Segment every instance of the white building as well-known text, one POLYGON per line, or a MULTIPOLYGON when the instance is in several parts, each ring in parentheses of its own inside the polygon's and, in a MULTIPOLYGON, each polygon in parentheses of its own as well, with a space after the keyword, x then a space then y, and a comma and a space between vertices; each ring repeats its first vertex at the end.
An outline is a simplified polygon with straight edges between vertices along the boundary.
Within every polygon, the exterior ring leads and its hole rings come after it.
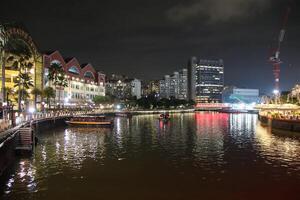
POLYGON ((131 82, 131 94, 132 96, 136 96, 137 99, 140 99, 141 97, 141 81, 137 79, 133 79, 131 82))
POLYGON ((58 51, 53 52, 43 55, 44 63, 44 87, 48 86, 55 87, 47 78, 48 72, 48 68, 55 62, 60 64, 64 69, 67 80, 68 86, 63 89, 58 87, 54 88, 56 91, 56 95, 55 102, 62 105, 68 105, 72 106, 79 105, 85 105, 92 104, 92 101, 95 96, 105 96, 105 75, 101 73, 96 71, 91 64, 84 64, 80 65, 76 58, 70 58, 64 59, 58 51))

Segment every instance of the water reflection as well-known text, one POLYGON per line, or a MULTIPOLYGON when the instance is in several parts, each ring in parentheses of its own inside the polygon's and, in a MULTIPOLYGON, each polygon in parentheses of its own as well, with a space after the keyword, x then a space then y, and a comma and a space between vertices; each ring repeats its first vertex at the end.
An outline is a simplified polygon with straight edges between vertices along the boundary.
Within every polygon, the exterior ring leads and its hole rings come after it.
MULTIPOLYGON (((219 199, 225 197, 232 199, 255 199, 252 195, 264 192, 261 180, 269 187, 278 185, 278 181, 285 182, 285 190, 293 194, 295 185, 299 182, 300 143, 299 138, 283 137, 272 134, 265 128, 259 125, 256 115, 246 114, 225 114, 210 112, 199 112, 197 113, 171 115, 171 121, 165 124, 158 120, 158 115, 151 115, 135 116, 131 119, 123 118, 115 118, 115 125, 113 129, 85 128, 74 128, 60 129, 44 132, 39 135, 40 141, 33 158, 20 160, 16 165, 16 171, 11 173, 5 181, 1 196, 11 199, 59 199, 66 194, 69 199, 98 198, 100 192, 103 199, 135 199, 131 194, 139 193, 139 198, 146 199, 186 199, 190 197, 203 196, 207 199, 219 199), (232 192, 233 188, 248 195, 238 196, 232 192), (180 185, 181 191, 173 190, 180 185), (217 188, 221 188, 219 192, 215 192, 217 188), (150 190, 152 195, 148 196, 150 190)), ((280 189, 274 191, 275 198, 280 193, 280 189)))
MULTIPOLYGON (((274 163, 274 161, 278 162, 281 167, 285 167, 289 169, 290 170, 300 171, 300 140, 289 137, 280 136, 271 133, 270 129, 268 129, 258 124, 256 128, 256 139, 257 143, 255 144, 260 153, 260 155, 264 157, 269 164, 272 160, 274 163), (293 168, 289 168, 289 167, 292 163, 295 167, 293 168)), ((295 133, 290 133, 288 134, 292 135, 295 133)))

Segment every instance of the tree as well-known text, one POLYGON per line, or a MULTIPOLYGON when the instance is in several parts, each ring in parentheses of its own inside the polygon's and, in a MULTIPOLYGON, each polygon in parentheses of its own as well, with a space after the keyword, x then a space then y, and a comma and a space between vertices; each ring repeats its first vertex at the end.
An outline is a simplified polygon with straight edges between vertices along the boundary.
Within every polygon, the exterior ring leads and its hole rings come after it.
POLYGON ((51 87, 46 87, 42 92, 43 97, 45 97, 47 101, 48 107, 51 108, 51 104, 49 103, 51 103, 50 99, 51 101, 51 98, 55 98, 55 92, 53 88, 51 87))
POLYGON ((13 99, 14 92, 12 88, 6 87, 5 88, 6 96, 5 97, 8 105, 10 101, 10 104, 12 102, 11 99, 13 99))
POLYGON ((14 99, 18 102, 20 102, 20 105, 19 110, 22 111, 26 109, 27 108, 22 107, 21 101, 23 100, 24 101, 24 105, 28 106, 26 105, 28 105, 28 100, 30 96, 31 95, 27 92, 29 91, 24 88, 22 88, 17 90, 17 94, 22 94, 22 96, 19 96, 19 95, 14 99), (21 97, 22 99, 19 98, 21 97))
POLYGON ((96 95, 93 99, 92 101, 96 104, 97 104, 97 105, 111 102, 111 98, 108 96, 102 96, 96 95))
POLYGON ((59 104, 60 102, 60 89, 68 86, 67 80, 65 76, 65 73, 60 63, 54 62, 53 64, 52 62, 49 68, 49 72, 48 76, 49 80, 53 83, 55 90, 59 85, 59 104))
MULTIPOLYGON (((5 71, 6 63, 10 61, 15 60, 15 63, 17 63, 16 67, 20 69, 18 70, 21 71, 21 67, 29 63, 25 62, 25 60, 30 60, 26 58, 32 57, 31 56, 31 51, 27 44, 22 40, 16 37, 11 36, 13 37, 7 38, 0 38, 2 40, 0 43, 0 48, 2 67, 2 94, 4 98, 6 94, 5 89, 5 71), (17 62, 15 57, 10 55, 14 55, 19 58, 17 62)), ((20 105, 21 97, 20 99, 21 94, 19 94, 19 100, 18 104, 20 109, 20 105)), ((4 27, 0 27, 0 32, 4 31, 4 27)), ((18 91, 21 92, 21 88, 19 88, 18 91)), ((32 66, 32 64, 26 66, 32 66)))
POLYGON ((37 99, 39 95, 40 97, 42 95, 42 91, 40 89, 36 88, 34 88, 31 92, 32 95, 34 95, 34 105, 36 110, 37 99))
MULTIPOLYGON (((61 88, 63 92, 64 90, 64 88, 68 86, 68 83, 66 78, 65 77, 64 72, 63 74, 59 74, 57 81, 56 79, 56 84, 59 88, 59 95, 58 100, 60 104, 61 96, 61 88)), ((60 105, 59 103, 59 107, 60 109, 60 105)))
POLYGON ((21 106, 21 101, 23 100, 25 100, 30 97, 25 94, 28 93, 27 90, 34 86, 34 84, 31 75, 30 76, 27 72, 26 74, 26 69, 25 72, 20 72, 15 82, 14 88, 15 87, 19 88, 18 89, 18 103, 19 109, 21 106), (26 93, 25 92, 26 90, 26 93))

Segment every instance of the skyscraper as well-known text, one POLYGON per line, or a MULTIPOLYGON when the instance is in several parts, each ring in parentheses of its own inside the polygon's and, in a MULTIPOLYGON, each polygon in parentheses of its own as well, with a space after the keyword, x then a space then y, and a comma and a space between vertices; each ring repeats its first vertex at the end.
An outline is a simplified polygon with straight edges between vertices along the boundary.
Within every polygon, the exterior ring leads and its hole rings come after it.
POLYGON ((192 57, 188 64, 188 97, 198 103, 216 103, 222 101, 222 92, 224 85, 224 67, 223 60, 213 60, 197 59, 196 57, 192 57))

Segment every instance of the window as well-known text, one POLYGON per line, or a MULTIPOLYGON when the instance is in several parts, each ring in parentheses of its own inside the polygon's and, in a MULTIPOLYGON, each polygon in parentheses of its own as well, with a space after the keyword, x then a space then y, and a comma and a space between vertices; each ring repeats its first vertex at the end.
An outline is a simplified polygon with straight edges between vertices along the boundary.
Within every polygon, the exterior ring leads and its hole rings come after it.
POLYGON ((88 71, 84 73, 84 77, 92 79, 94 79, 94 76, 92 72, 90 71, 88 71))
POLYGON ((78 75, 80 74, 80 72, 76 66, 73 66, 69 68, 68 71, 68 72, 78 75))
POLYGON ((61 62, 58 60, 55 60, 51 61, 51 66, 53 64, 57 64, 61 66, 61 62))

